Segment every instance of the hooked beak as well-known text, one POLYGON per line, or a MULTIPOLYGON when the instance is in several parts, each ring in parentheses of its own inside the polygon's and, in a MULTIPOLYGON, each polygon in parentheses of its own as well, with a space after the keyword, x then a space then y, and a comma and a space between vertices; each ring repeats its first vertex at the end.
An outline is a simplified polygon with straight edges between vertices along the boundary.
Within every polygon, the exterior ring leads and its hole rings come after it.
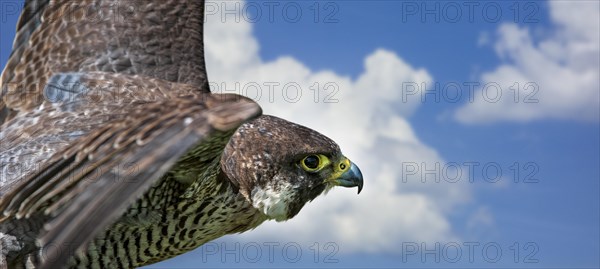
POLYGON ((363 177, 361 172, 359 168, 353 163, 351 163, 350 168, 341 174, 338 178, 333 181, 335 185, 339 186, 348 187, 358 187, 358 193, 359 195, 363 187, 363 177))

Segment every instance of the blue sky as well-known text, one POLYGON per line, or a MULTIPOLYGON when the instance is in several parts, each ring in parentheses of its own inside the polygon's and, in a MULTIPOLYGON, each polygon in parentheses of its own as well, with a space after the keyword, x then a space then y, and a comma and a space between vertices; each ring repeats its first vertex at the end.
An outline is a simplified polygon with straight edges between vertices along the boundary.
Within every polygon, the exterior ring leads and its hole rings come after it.
MULTIPOLYGON (((230 236, 178 258, 158 264, 152 268, 194 267, 519 267, 595 268, 600 266, 600 134, 598 98, 600 83, 598 79, 598 19, 600 11, 593 1, 552 2, 531 2, 501 1, 473 6, 473 18, 469 18, 468 2, 356 1, 321 2, 298 1, 284 13, 285 2, 275 2, 272 20, 268 17, 268 8, 263 2, 250 2, 262 15, 249 7, 238 23, 233 16, 219 17, 221 3, 212 3, 215 13, 207 17, 211 25, 206 31, 211 41, 208 65, 210 79, 214 81, 250 81, 254 73, 257 81, 301 81, 308 86, 315 81, 330 81, 339 84, 338 104, 309 103, 261 103, 267 113, 284 116, 332 136, 345 149, 360 156, 346 155, 365 164, 365 195, 351 197, 339 190, 315 201, 294 220, 287 223, 271 223, 247 234, 230 236), (422 101, 418 92, 417 99, 401 100, 408 90, 402 82, 425 82, 426 86, 472 83, 502 84, 503 99, 496 104, 484 101, 479 87, 472 93, 476 101, 470 102, 466 93, 455 102, 443 97, 435 102, 433 92, 422 101), (420 171, 416 178, 429 180, 428 184, 421 184, 413 177, 404 182, 407 165, 423 163, 430 168, 458 163, 463 174, 460 182, 455 184, 437 184, 420 171), (529 93, 522 82, 533 82, 538 88, 537 103, 514 102, 507 85, 519 84, 520 98, 529 93), (364 233, 352 240, 351 228, 325 229, 341 222, 360 227, 364 233), (247 56, 248 60, 220 59, 224 47, 247 56), (336 201, 353 201, 348 212, 338 212, 336 201), (394 204, 385 201, 424 201, 424 209, 410 204, 394 204), (269 242, 277 243, 272 262, 267 256, 269 242), (502 172, 502 177, 495 184, 485 181, 495 177, 494 168, 502 172), (395 211, 414 210, 417 221, 395 211), (347 121, 339 128, 330 120, 342 117, 347 121), (386 126, 396 126, 405 132, 386 132, 386 126), (474 243, 473 261, 468 258, 468 246, 474 243), (390 195, 390 199, 372 203, 374 197, 390 195), (576 49, 591 43, 593 48, 582 52, 576 49), (303 12, 296 22, 293 10, 297 8, 303 12), (597 74, 588 81, 582 77, 588 72, 597 74), (421 247, 436 250, 431 254, 423 254, 421 247), (384 186, 398 189, 384 195, 384 186), (457 244, 463 255, 454 259, 457 244), (302 252, 297 261, 293 252, 299 248, 302 252), (472 174, 468 173, 468 164, 476 164, 472 174), (496 248, 503 252, 494 263, 496 248), (420 250, 415 254, 409 252, 414 245, 420 250), (463 15, 454 17, 457 6, 463 15), (437 8, 433 15, 423 10, 437 8), (576 15, 586 10, 592 16, 576 15), (263 256, 253 255, 258 247, 263 256), (287 256, 280 251, 287 245, 287 256), (376 219, 372 224, 362 218, 376 219), (497 6, 502 14, 494 15, 497 6), (375 213, 367 214, 362 206, 375 213), (336 112, 349 110, 356 114, 336 112), (231 67, 232 62, 243 67, 231 67), (316 263, 314 253, 320 254, 316 263), (487 245, 487 254, 481 251, 487 245)), ((9 14, 2 4, 0 62, 3 67, 9 54, 17 16, 9 14)), ((442 169, 433 174, 443 177, 442 169)))

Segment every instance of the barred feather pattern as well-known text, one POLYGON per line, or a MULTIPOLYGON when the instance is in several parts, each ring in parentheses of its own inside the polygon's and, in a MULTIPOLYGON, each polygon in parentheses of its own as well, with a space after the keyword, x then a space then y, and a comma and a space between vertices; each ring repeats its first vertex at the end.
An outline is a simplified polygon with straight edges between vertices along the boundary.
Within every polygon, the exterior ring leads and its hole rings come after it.
POLYGON ((242 232, 256 227, 267 219, 265 215, 261 214, 253 207, 247 201, 228 181, 217 180, 218 175, 221 171, 217 162, 213 162, 207 168, 205 174, 198 176, 203 179, 185 188, 173 178, 173 174, 168 175, 129 208, 126 214, 115 224, 91 243, 84 255, 78 256, 70 261, 69 266, 76 268, 131 268, 153 263, 185 253, 198 247, 205 243, 227 234, 242 232), (205 199, 198 201, 198 196, 205 199))

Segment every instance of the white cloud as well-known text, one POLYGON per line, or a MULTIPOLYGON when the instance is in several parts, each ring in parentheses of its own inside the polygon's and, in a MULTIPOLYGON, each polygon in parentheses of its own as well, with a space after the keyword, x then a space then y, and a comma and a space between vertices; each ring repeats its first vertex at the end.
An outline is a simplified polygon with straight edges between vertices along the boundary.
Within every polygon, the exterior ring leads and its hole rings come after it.
POLYGON ((493 228, 495 225, 495 221, 491 211, 488 207, 484 206, 479 206, 467 217, 466 224, 466 228, 468 231, 469 236, 474 237, 468 239, 473 240, 489 240, 498 236, 498 233, 494 232, 497 231, 493 228))
POLYGON ((484 98, 481 91, 475 94, 475 102, 467 104, 457 110, 454 117, 459 121, 465 123, 480 123, 496 121, 517 121, 522 122, 546 118, 557 119, 572 119, 588 121, 597 121, 600 116, 600 39, 599 1, 550 1, 550 16, 556 27, 550 35, 537 42, 533 38, 529 28, 506 23, 497 29, 498 39, 495 44, 495 51, 506 63, 500 65, 496 69, 481 76, 482 85, 499 85, 502 90, 502 98, 495 103, 495 88, 489 88, 488 101, 484 98), (536 99, 537 103, 523 102, 527 100, 532 101, 536 99), (519 92, 519 97, 515 100, 515 92, 519 92))
POLYGON ((466 184, 435 183, 431 177, 427 184, 420 182, 421 174, 412 175, 403 182, 403 163, 426 164, 429 169, 434 168, 436 162, 443 165, 443 161, 436 151, 419 141, 410 124, 405 117, 413 113, 420 103, 420 94, 413 95, 415 99, 403 100, 401 94, 402 82, 430 83, 432 79, 427 70, 414 68, 393 52, 379 48, 365 58, 364 72, 354 79, 327 70, 319 71, 312 70, 297 59, 289 56, 282 56, 272 61, 263 61, 258 54, 259 45, 252 33, 252 24, 227 20, 223 23, 220 16, 209 16, 206 24, 205 37, 208 76, 216 93, 237 91, 257 99, 266 114, 272 114, 308 126, 321 132, 338 142, 345 154, 360 166, 365 177, 365 187, 362 194, 357 196, 354 189, 334 189, 325 197, 320 197, 308 205, 293 219, 284 223, 269 222, 250 232, 237 236, 235 240, 286 240, 300 242, 318 242, 333 241, 339 244, 341 251, 398 251, 402 241, 428 242, 454 240, 455 236, 447 216, 452 209, 470 199, 470 190, 466 184), (272 82, 280 83, 271 93, 266 85, 272 82), (315 82, 321 86, 316 100, 314 88, 315 82), (300 89, 301 97, 296 98, 296 87, 300 89))

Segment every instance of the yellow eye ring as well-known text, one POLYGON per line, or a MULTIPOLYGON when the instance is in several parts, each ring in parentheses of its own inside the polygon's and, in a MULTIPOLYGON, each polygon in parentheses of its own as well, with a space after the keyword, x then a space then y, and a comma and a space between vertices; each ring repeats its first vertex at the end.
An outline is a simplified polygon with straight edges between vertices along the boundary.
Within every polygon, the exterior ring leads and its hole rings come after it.
POLYGON ((324 167, 329 163, 329 159, 325 156, 321 155, 312 154, 305 157, 300 161, 300 165, 305 171, 310 172, 315 172, 320 170, 324 167))

